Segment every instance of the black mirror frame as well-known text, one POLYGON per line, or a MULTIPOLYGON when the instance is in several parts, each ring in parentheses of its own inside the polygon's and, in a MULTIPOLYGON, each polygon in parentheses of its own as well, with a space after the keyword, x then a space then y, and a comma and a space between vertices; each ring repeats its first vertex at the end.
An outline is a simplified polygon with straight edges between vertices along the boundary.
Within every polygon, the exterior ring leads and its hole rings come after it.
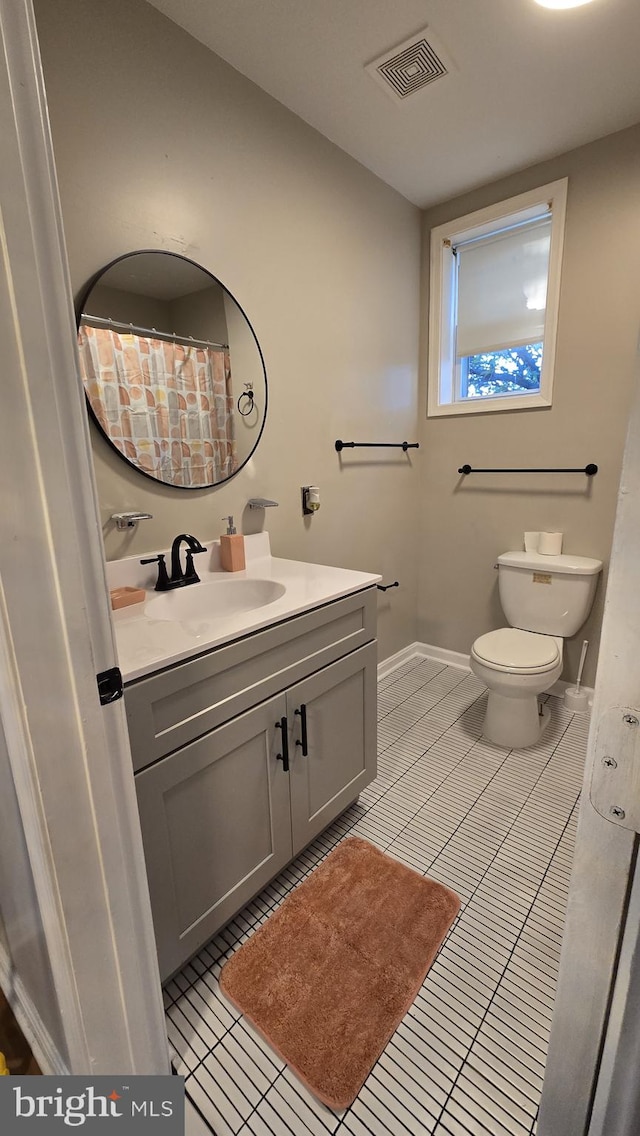
POLYGON ((122 254, 97 271, 84 286, 78 297, 75 308, 76 322, 76 330, 79 334, 81 319, 85 305, 93 288, 107 271, 117 264, 131 257, 144 254, 160 254, 174 257, 186 262, 205 273, 229 295, 243 316, 252 335, 258 352, 264 375, 265 390, 264 409, 260 429, 253 447, 242 463, 233 473, 219 481, 205 485, 189 486, 174 485, 170 482, 166 482, 145 471, 125 456, 102 427, 93 409, 87 393, 84 389, 85 398, 90 417, 100 434, 121 460, 142 476, 167 489, 190 492, 214 489, 228 482, 242 470, 253 456, 260 442, 266 423, 268 407, 268 379, 263 353, 253 327, 244 310, 230 291, 213 273, 187 256, 167 250, 145 248, 122 254))

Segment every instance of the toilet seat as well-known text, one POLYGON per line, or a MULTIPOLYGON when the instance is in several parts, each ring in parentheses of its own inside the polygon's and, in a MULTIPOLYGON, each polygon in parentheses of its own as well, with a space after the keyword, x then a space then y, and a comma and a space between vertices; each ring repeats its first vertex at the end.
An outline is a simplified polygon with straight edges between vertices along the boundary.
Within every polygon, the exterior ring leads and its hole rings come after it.
POLYGON ((487 633, 479 637, 473 645, 472 654, 489 669, 517 674, 531 674, 544 673, 553 669, 561 658, 557 643, 554 637, 512 628, 503 628, 487 633))

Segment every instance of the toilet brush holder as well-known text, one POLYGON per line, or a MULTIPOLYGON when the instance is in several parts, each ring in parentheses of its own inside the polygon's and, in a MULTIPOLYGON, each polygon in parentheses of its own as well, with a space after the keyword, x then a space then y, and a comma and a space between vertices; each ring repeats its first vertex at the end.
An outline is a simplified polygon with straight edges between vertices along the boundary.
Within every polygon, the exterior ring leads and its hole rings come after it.
POLYGON ((589 692, 575 686, 567 688, 564 694, 564 705, 566 709, 572 712, 586 712, 590 709, 589 700, 589 692))
POLYGON ((581 681, 588 645, 588 641, 584 639, 582 647, 578 670, 576 685, 572 687, 567 688, 564 695, 564 704, 566 709, 573 712, 585 712, 589 710, 589 693, 581 688, 581 681))

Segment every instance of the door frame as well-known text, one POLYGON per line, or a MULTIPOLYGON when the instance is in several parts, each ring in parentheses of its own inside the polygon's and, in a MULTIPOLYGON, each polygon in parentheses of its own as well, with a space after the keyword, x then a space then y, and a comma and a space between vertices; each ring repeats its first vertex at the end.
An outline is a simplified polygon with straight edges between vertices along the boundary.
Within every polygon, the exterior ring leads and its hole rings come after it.
POLYGON ((123 701, 101 707, 95 675, 116 665, 87 418, 77 362, 75 323, 32 0, 0 0, 0 254, 0 325, 4 343, 3 410, 0 421, 0 710, 62 1024, 63 1037, 51 1041, 70 1073, 168 1073, 170 1069, 158 969, 123 701))
MULTIPOLYGON (((640 672, 637 665, 640 646, 640 606, 637 592, 640 534, 637 518, 640 501, 640 382, 636 382, 634 403, 629 421, 619 492, 604 611, 601 640, 576 843, 555 1005, 539 1117, 538 1136, 598 1136, 600 1130, 593 1100, 599 1095, 598 1116, 602 1109, 602 1095, 608 1096, 618 1076, 625 1072, 617 1061, 624 1061, 623 1050, 618 1047, 624 1012, 626 978, 619 962, 625 957, 624 930, 636 941, 639 928, 631 900, 638 848, 638 835, 597 813, 589 797, 592 776, 597 775, 595 741, 602 718, 614 707, 640 707, 640 672)), ((619 1127, 615 1136, 634 1136, 636 1129, 619 1127)))
POLYGON ((640 1065, 640 870, 636 859, 636 866, 612 995, 608 1025, 605 1037, 588 1136, 634 1136, 640 1129, 640 1093, 638 1083, 638 1069, 640 1065))

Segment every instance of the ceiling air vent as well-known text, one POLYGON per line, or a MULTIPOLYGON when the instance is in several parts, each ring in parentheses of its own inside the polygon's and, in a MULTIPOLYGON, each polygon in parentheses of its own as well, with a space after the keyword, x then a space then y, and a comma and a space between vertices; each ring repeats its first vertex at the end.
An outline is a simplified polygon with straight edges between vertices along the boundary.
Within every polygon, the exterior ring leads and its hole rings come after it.
POLYGON ((445 60, 445 54, 441 46, 430 31, 427 39, 427 28, 388 51, 382 56, 371 62, 365 69, 395 100, 402 101, 431 83, 447 75, 451 69, 451 62, 445 60))

